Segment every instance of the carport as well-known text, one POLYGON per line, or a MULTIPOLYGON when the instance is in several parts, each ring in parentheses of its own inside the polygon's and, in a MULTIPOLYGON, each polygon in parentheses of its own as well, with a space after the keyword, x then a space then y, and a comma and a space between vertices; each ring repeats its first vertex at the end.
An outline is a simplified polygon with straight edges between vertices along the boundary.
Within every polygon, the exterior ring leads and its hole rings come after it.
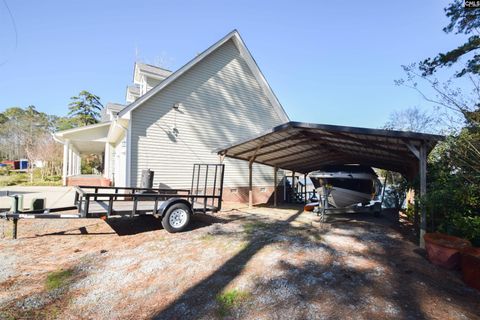
MULTIPOLYGON (((249 162, 249 206, 252 206, 252 166, 254 162, 274 167, 274 179, 276 187, 278 169, 284 169, 305 174, 316 170, 325 165, 332 164, 359 164, 399 172, 411 181, 419 174, 420 178, 420 197, 426 196, 426 183, 427 157, 438 141, 442 140, 443 136, 412 132, 318 124, 297 122, 290 122, 277 126, 259 135, 216 150, 220 156, 244 160, 249 162)), ((423 245, 423 235, 426 229, 426 211, 423 207, 421 211, 420 234, 421 247, 423 245)), ((274 188, 274 205, 277 206, 277 188, 274 188)))

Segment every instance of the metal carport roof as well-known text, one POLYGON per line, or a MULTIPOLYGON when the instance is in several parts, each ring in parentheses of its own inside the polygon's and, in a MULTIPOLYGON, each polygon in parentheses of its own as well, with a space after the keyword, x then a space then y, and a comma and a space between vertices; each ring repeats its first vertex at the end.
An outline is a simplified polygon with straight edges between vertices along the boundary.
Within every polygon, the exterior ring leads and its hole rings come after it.
MULTIPOLYGON (((409 179, 413 179, 419 171, 420 179, 420 197, 426 196, 426 182, 427 156, 436 144, 443 136, 413 132, 364 128, 295 122, 289 122, 278 126, 259 135, 216 150, 216 152, 222 156, 245 160, 249 162, 249 207, 253 206, 252 179, 253 162, 274 166, 274 185, 277 186, 277 168, 285 169, 306 174, 328 164, 360 164, 400 172, 409 179)), ((422 206, 420 221, 420 246, 424 248, 424 241, 423 236, 426 231, 426 209, 422 206)), ((274 206, 276 206, 277 188, 274 188, 274 206)))
POLYGON ((443 136, 413 132, 376 129, 319 124, 296 122, 290 122, 277 126, 259 135, 215 150, 218 154, 233 158, 254 162, 303 173, 308 173, 328 164, 360 164, 399 172, 410 178, 414 177, 419 169, 419 151, 421 146, 425 146, 426 156, 431 151, 438 141, 443 139, 443 136))

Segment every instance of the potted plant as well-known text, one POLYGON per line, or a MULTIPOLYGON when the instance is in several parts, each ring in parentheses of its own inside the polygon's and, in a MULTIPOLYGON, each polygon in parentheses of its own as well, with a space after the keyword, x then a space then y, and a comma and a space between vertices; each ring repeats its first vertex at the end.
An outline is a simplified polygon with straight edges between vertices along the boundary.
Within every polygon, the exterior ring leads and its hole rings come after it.
POLYGON ((460 252, 466 248, 471 247, 470 241, 449 235, 440 233, 426 233, 424 236, 426 250, 429 261, 434 264, 449 269, 453 269, 459 266, 461 256, 460 252))
POLYGON ((461 255, 461 263, 462 277, 464 282, 469 286, 480 290, 480 248, 470 247, 462 250, 461 255))

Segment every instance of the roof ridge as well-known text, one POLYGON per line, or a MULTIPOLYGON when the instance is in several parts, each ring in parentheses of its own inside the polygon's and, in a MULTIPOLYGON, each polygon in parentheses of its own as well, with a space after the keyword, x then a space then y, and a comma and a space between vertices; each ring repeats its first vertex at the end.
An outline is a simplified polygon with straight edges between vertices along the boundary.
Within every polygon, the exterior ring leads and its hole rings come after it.
POLYGON ((226 35, 203 51, 167 77, 149 91, 128 105, 122 110, 118 114, 120 117, 136 108, 151 97, 174 81, 183 74, 228 41, 232 39, 235 45, 239 50, 244 59, 257 81, 264 91, 264 92, 278 116, 288 121, 289 117, 288 116, 275 95, 273 91, 260 70, 255 60, 243 41, 237 29, 234 29, 226 35))

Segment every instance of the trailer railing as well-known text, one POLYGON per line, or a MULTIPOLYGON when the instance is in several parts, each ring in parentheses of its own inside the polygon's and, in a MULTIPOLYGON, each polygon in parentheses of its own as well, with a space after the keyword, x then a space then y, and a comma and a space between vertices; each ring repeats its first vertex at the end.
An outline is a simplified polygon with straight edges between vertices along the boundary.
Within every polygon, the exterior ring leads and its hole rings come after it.
POLYGON ((114 213, 114 202, 121 201, 133 201, 133 205, 131 209, 131 216, 137 215, 139 201, 154 201, 154 205, 151 211, 154 215, 158 214, 158 205, 160 201, 164 201, 173 198, 179 198, 184 199, 192 204, 192 210, 196 212, 219 211, 221 210, 223 192, 224 164, 194 164, 193 169, 191 186, 190 190, 186 189, 152 188, 122 187, 100 186, 79 186, 75 187, 75 195, 74 204, 78 209, 78 213, 87 218, 92 201, 108 201, 106 212, 108 217, 114 213))
POLYGON ((147 211, 152 211, 154 215, 158 214, 159 202, 174 198, 184 199, 192 203, 192 209, 197 212, 218 211, 221 209, 221 195, 192 195, 189 190, 183 189, 158 189, 136 188, 129 188, 125 187, 121 188, 111 187, 84 187, 79 186, 74 188, 76 192, 75 199, 75 204, 78 209, 79 214, 83 217, 88 217, 89 212, 92 201, 109 201, 106 210, 107 218, 114 213, 114 202, 122 201, 134 202, 130 212, 132 217, 137 214, 139 202, 149 200, 154 202, 152 209, 147 211), (193 204, 202 199, 203 209, 196 208, 193 204), (208 199, 212 199, 213 206, 206 205, 208 199), (114 192, 99 192, 103 190, 113 190, 114 192), (94 192, 90 192, 85 189, 94 189, 94 192), (125 191, 125 193, 115 192, 120 190, 125 191), (142 190, 142 194, 137 192, 142 190))
POLYGON ((193 168, 191 189, 145 188, 127 187, 93 186, 79 186, 75 187, 74 207, 68 207, 26 211, 18 207, 18 196, 14 196, 14 205, 11 211, 0 213, 0 218, 13 219, 14 225, 14 235, 16 239, 18 219, 26 218, 33 219, 45 219, 78 218, 109 217, 113 215, 124 215, 133 217, 142 214, 152 214, 157 217, 162 217, 166 210, 174 203, 182 201, 190 207, 191 213, 208 212, 215 212, 221 210, 223 190, 224 164, 195 164, 193 168))

